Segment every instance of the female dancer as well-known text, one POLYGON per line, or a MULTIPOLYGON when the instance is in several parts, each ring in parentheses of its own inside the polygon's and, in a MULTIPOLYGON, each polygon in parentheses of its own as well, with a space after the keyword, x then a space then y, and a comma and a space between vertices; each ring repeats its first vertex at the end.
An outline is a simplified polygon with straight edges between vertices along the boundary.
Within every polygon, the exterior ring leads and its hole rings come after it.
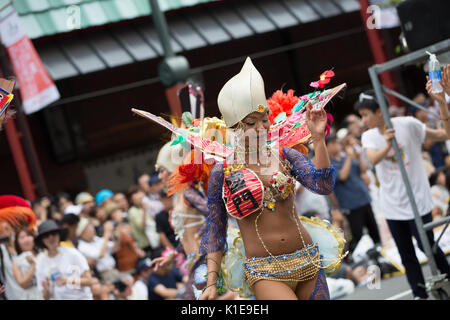
POLYGON ((202 255, 199 254, 199 249, 202 227, 205 221, 205 217, 208 213, 206 205, 207 202, 205 193, 207 188, 209 173, 212 167, 206 164, 203 157, 201 163, 195 163, 195 158, 198 156, 202 157, 201 152, 194 149, 188 155, 183 163, 177 167, 175 171, 171 176, 169 194, 176 195, 175 206, 171 216, 171 223, 178 238, 180 239, 182 248, 178 248, 179 251, 184 251, 186 258, 186 270, 189 277, 183 298, 187 300, 191 300, 195 299, 192 285, 194 285, 194 273, 200 262, 204 260, 202 255))
POLYGON ((215 299, 217 295, 216 284, 221 268, 220 262, 226 249, 227 213, 237 218, 247 258, 243 265, 246 282, 258 299, 330 299, 317 243, 314 243, 295 212, 293 191, 295 186, 294 178, 312 191, 322 194, 332 193, 335 181, 334 168, 331 166, 324 140, 324 132, 327 120, 324 109, 312 110, 310 103, 306 109, 306 122, 312 137, 315 153, 315 164, 311 163, 305 155, 293 149, 285 147, 278 151, 272 151, 264 146, 270 125, 266 104, 263 79, 248 57, 240 73, 227 82, 218 97, 219 108, 228 128, 242 131, 235 147, 235 152, 222 163, 216 164, 210 174, 208 193, 208 215, 206 228, 202 238, 200 253, 207 254, 208 275, 207 286, 200 299, 215 299), (264 143, 253 143, 251 136, 264 143))
MULTIPOLYGON (((204 288, 206 280, 195 281, 195 272, 199 266, 204 262, 205 255, 199 254, 200 241, 205 224, 205 218, 208 214, 206 192, 208 186, 209 174, 215 162, 212 160, 206 161, 203 154, 200 150, 194 149, 187 154, 182 164, 178 165, 169 178, 168 183, 169 188, 168 195, 175 197, 174 208, 170 215, 170 221, 177 237, 181 241, 177 251, 166 250, 162 257, 154 259, 153 262, 157 268, 166 264, 171 263, 183 252, 186 256, 186 261, 185 266, 188 277, 186 289, 182 299, 189 300, 195 300, 195 292, 204 288)), ((215 122, 213 126, 220 125, 220 120, 215 122)), ((213 119, 206 119, 210 126, 213 119)), ((225 297, 231 297, 230 294, 225 297)))

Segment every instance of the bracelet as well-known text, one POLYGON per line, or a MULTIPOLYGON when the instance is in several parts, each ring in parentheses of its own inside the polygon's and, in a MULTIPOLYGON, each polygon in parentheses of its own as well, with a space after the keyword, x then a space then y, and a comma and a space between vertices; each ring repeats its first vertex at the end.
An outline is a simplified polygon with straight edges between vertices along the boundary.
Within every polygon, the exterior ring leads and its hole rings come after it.
POLYGON ((445 119, 442 119, 442 121, 448 121, 450 118, 450 116, 445 119))
POLYGON ((214 270, 210 271, 206 274, 210 275, 208 274, 212 273, 216 273, 219 277, 220 275, 221 274, 217 271, 214 270))
POLYGON ((220 264, 218 263, 213 259, 209 257, 205 258, 208 260, 211 260, 216 263, 216 266, 217 264, 220 268, 220 264))
POLYGON ((215 281, 209 285, 204 288, 203 291, 204 291, 208 288, 212 286, 217 284, 217 280, 215 281))

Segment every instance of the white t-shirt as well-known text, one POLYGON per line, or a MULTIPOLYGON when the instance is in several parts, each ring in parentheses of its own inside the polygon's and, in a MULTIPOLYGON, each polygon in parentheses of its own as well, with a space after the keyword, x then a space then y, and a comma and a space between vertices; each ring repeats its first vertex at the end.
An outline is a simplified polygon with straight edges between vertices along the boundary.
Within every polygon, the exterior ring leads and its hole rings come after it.
MULTIPOLYGON (((408 175, 419 213, 422 216, 431 212, 433 205, 430 187, 425 170, 422 157, 421 150, 426 134, 426 125, 412 117, 398 117, 392 119, 392 123, 395 130, 395 136, 402 154, 403 161, 408 175)), ((414 215, 401 174, 400 169, 393 156, 394 153, 392 148, 385 159, 380 161, 375 167, 378 179, 380 183, 380 192, 379 196, 380 206, 380 210, 386 219, 393 220, 409 220, 414 219, 414 215)), ((363 133, 362 138, 362 145, 364 149, 374 149, 379 150, 386 146, 387 142, 377 128, 373 128, 363 133)))
POLYGON ((107 249, 103 257, 99 259, 100 252, 104 242, 103 238, 95 236, 93 242, 87 242, 81 239, 79 241, 77 249, 88 259, 93 259, 97 260, 96 268, 99 272, 103 272, 111 269, 115 267, 116 263, 112 255, 112 249, 114 245, 113 241, 108 241, 107 249))
MULTIPOLYGON (((57 255, 51 258, 45 253, 40 253, 37 258, 36 263, 36 272, 37 284, 40 291, 43 292, 42 282, 48 277, 52 279, 52 275, 56 276, 60 275, 67 278, 70 277, 80 277, 84 272, 89 270, 89 267, 86 258, 76 249, 63 246, 59 246, 57 255)), ((51 300, 92 300, 93 298, 90 287, 88 286, 78 286, 75 284, 68 284, 59 286, 54 282, 52 280, 50 287, 51 300)))
MULTIPOLYGON (((42 294, 37 287, 36 274, 34 274, 32 281, 29 287, 23 290, 18 300, 43 300, 42 294)), ((28 251, 27 252, 23 252, 19 255, 14 258, 14 262, 16 262, 19 268, 23 275, 24 275, 30 270, 31 266, 27 259, 28 256, 32 256, 32 252, 28 251)))
POLYGON ((144 196, 143 200, 144 206, 146 209, 147 214, 148 214, 153 218, 155 218, 158 213, 164 210, 164 206, 162 202, 158 199, 150 199, 149 197, 145 196, 144 196))
POLYGON ((8 251, 5 245, 1 244, 0 247, 0 253, 3 257, 2 262, 3 260, 3 269, 5 274, 4 278, 0 272, 0 280, 2 280, 5 286, 5 295, 8 300, 19 300, 24 291, 23 291, 22 287, 18 284, 13 274, 12 267, 13 259, 17 256, 11 256, 8 251))
POLYGON ((134 284, 132 290, 132 295, 129 300, 148 300, 148 288, 146 284, 140 279, 138 279, 134 284))
MULTIPOLYGON (((297 192, 295 200, 294 199, 296 210, 298 215, 302 215, 309 211, 314 211, 319 214, 321 219, 330 219, 330 215, 329 212, 330 210, 326 196, 317 194, 312 192, 306 188, 303 188, 301 192, 297 192)), ((296 182, 296 188, 298 188, 300 184, 299 182, 296 182)))

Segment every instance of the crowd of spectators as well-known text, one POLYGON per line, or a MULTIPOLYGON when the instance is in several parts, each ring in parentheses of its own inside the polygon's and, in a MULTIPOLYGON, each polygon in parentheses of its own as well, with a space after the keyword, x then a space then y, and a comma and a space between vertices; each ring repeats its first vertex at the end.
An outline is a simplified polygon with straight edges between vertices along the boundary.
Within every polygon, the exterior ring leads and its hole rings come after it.
MULTIPOLYGON (((9 299, 74 299, 119 300, 127 299, 146 300, 177 299, 181 298, 187 278, 174 264, 155 269, 151 261, 163 255, 164 250, 177 248, 179 244, 169 220, 169 213, 173 208, 173 199, 165 194, 167 177, 151 176, 144 173, 139 176, 135 184, 125 192, 115 192, 105 189, 93 194, 83 190, 74 197, 65 193, 41 198, 31 204, 38 221, 37 232, 25 229, 14 232, 6 223, 2 229, 0 249, 2 286, 0 294, 9 299)), ((375 171, 362 147, 361 136, 366 129, 359 115, 350 113, 326 140, 327 149, 336 172, 336 184, 334 192, 328 196, 317 195, 297 184, 295 204, 299 215, 329 220, 337 228, 342 230, 347 241, 345 249, 349 254, 338 272, 327 279, 332 298, 370 281, 368 267, 372 264, 379 266, 383 274, 392 273, 395 268, 380 256, 380 249, 394 242, 378 202, 379 184, 375 171), (355 259, 354 253, 365 233, 371 238, 373 246, 365 251, 366 259, 355 259)), ((450 190, 450 143, 425 141, 422 148, 423 163, 431 187, 433 202, 432 219, 437 220, 448 215, 450 190)), ((435 101, 420 93, 413 100, 431 113, 412 107, 407 109, 406 115, 415 118, 429 128, 441 127, 440 120, 433 114, 440 114, 435 101)))
POLYGON ((30 204, 37 218, 37 231, 27 229, 13 230, 5 223, 1 229, 3 242, 0 244, 3 288, 3 297, 7 299, 46 299, 143 300, 178 299, 181 295, 186 278, 174 264, 155 270, 151 260, 161 256, 166 248, 175 249, 179 244, 171 227, 168 214, 172 209, 172 199, 166 195, 164 185, 157 174, 150 176, 144 173, 137 178, 136 185, 131 186, 126 192, 113 192, 107 188, 94 194, 84 191, 73 197, 66 193, 43 197, 30 204))

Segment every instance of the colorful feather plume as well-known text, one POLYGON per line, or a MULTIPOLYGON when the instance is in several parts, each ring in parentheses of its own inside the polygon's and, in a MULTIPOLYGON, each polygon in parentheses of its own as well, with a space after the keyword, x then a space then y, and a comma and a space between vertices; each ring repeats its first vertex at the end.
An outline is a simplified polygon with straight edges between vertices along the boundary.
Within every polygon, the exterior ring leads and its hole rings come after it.
POLYGON ((11 195, 0 196, 0 223, 6 223, 16 230, 22 228, 32 228, 36 225, 37 219, 35 214, 29 204, 23 199, 19 197, 11 195))
POLYGON ((267 105, 270 110, 269 119, 272 124, 276 117, 283 112, 286 113, 286 116, 290 116, 293 108, 298 102, 300 98, 294 95, 294 90, 290 89, 286 94, 282 92, 284 91, 278 90, 273 94, 271 98, 267 100, 267 105))
POLYGON ((183 162, 175 170, 170 177, 169 184, 169 190, 168 194, 171 195, 176 193, 188 187, 191 183, 196 182, 203 182, 203 189, 206 191, 208 187, 209 173, 216 162, 205 160, 203 153, 197 149, 193 149, 186 157, 183 162))

